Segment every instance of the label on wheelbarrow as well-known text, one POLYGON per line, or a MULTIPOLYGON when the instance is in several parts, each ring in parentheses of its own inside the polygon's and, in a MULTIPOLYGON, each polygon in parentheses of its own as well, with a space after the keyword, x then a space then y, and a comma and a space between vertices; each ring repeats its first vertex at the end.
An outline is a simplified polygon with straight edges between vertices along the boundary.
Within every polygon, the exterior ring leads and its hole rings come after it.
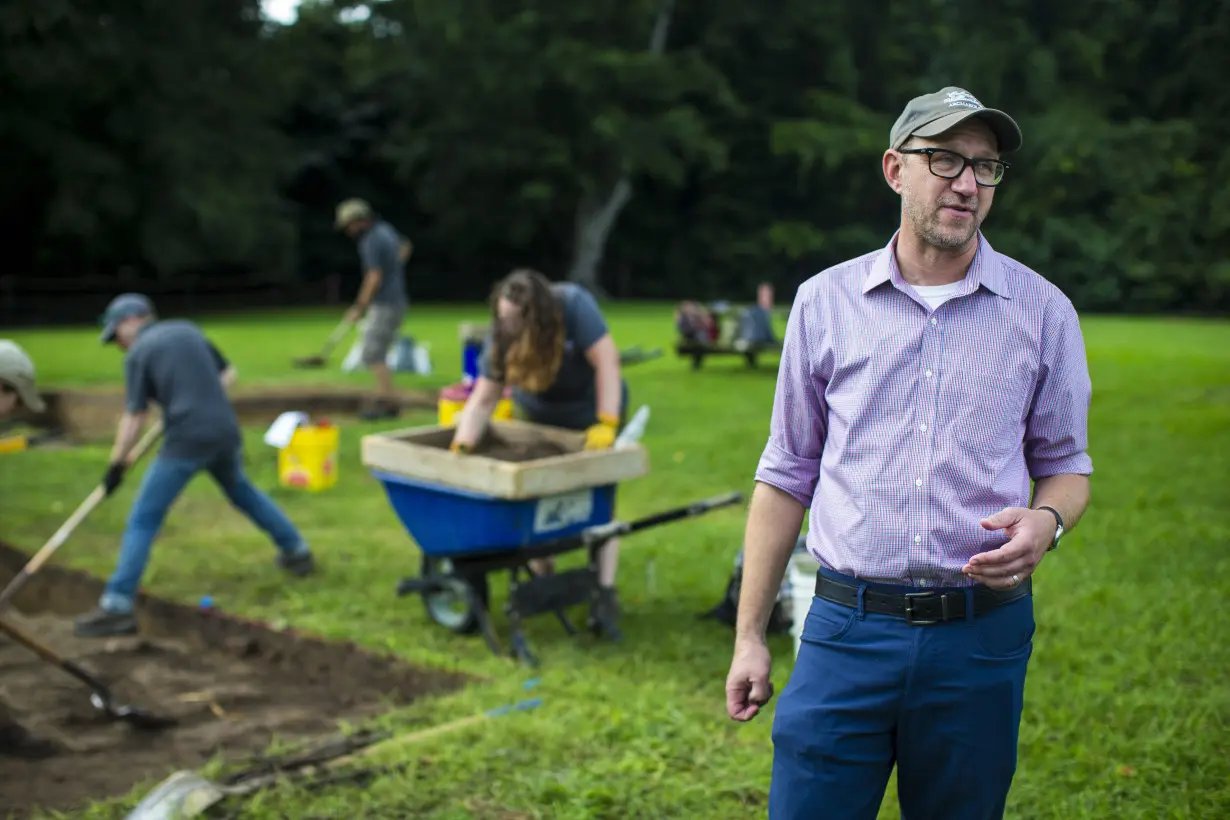
POLYGON ((578 491, 543 497, 536 503, 533 529, 535 533, 549 532, 588 522, 593 515, 593 489, 578 491))

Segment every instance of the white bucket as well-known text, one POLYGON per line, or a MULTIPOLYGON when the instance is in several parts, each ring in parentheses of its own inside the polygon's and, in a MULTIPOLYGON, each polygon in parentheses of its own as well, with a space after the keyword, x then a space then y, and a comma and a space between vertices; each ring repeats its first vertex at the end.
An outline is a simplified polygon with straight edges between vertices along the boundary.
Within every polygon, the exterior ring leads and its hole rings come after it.
POLYGON ((818 563, 808 551, 793 553, 787 567, 786 576, 788 580, 790 607, 792 623, 790 630, 793 640, 796 659, 801 645, 801 634, 815 594, 816 573, 819 567, 818 563))

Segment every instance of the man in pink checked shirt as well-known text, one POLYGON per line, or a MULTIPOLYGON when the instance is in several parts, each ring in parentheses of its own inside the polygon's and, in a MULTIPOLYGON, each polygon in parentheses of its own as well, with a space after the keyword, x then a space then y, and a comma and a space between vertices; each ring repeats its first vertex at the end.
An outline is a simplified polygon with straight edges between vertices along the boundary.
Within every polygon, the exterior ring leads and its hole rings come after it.
POLYGON ((759 464, 746 528, 744 566, 733 659, 726 685, 728 714, 737 721, 751 720, 772 697, 765 626, 805 511, 809 511, 808 549, 821 565, 796 664, 776 707, 772 731, 774 754, 769 803, 770 820, 874 820, 895 764, 903 820, 989 820, 1002 817, 1015 768, 1026 671, 1035 630, 1031 575, 1087 509, 1092 462, 1086 451, 1091 386, 1077 313, 1062 292, 1020 262, 995 252, 980 230, 1008 164, 1000 157, 1021 147, 1020 128, 1006 113, 985 107, 966 90, 950 87, 911 100, 894 125, 882 161, 883 178, 901 198, 901 225, 887 246, 822 272, 800 286, 786 332, 768 440, 759 464))

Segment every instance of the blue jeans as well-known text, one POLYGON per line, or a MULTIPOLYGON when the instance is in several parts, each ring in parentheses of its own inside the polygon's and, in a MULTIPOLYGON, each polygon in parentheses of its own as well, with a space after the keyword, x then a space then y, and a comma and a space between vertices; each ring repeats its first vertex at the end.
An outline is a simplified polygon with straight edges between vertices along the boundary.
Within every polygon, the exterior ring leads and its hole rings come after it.
MULTIPOLYGON (((867 612, 814 598, 803 628, 798 659, 776 709, 772 733, 774 753, 769 800, 769 819, 875 820, 893 765, 897 766, 901 820, 996 820, 1002 817, 1016 766, 1018 735, 1027 665, 1031 654, 1034 622, 1032 597, 1027 596, 976 617, 930 626, 911 626, 902 619, 867 612)), ((865 584, 867 588, 918 592, 913 588, 865 584)), ((826 575, 855 584, 859 581, 823 570, 826 575)))
POLYGON ((244 472, 242 462, 242 447, 234 451, 212 457, 196 459, 168 458, 160 455, 153 461, 145 474, 127 521, 117 565, 100 599, 101 609, 117 612, 132 612, 139 584, 148 562, 153 541, 161 528, 169 509, 193 477, 203 470, 210 474, 233 505, 270 536, 278 549, 288 556, 309 551, 295 526, 267 495, 253 485, 244 472))

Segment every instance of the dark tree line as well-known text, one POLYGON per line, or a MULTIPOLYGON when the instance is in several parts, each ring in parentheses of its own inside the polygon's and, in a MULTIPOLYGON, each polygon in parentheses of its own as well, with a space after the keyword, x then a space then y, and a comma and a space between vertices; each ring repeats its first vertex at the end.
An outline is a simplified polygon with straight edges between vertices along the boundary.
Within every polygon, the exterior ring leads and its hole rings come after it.
POLYGON ((1085 311, 1224 311, 1230 307, 1230 57, 1230 4, 1217 0, 1039 0, 890 2, 605 0, 306 2, 295 26, 262 21, 257 0, 184 0, 174 3, 91 0, 10 0, 0 9, 0 210, 8 236, 0 269, 0 312, 27 317, 38 292, 145 287, 161 292, 243 292, 267 285, 286 298, 318 298, 340 275, 343 295, 358 285, 354 248, 331 227, 333 205, 346 196, 364 196, 416 242, 412 294, 423 299, 481 299, 492 280, 515 265, 531 265, 624 298, 751 298, 756 281, 773 280, 784 299, 806 275, 884 243, 897 221, 897 202, 877 170, 890 125, 907 98, 951 83, 1015 114, 1026 136, 985 229, 995 244, 1056 281, 1085 311))

